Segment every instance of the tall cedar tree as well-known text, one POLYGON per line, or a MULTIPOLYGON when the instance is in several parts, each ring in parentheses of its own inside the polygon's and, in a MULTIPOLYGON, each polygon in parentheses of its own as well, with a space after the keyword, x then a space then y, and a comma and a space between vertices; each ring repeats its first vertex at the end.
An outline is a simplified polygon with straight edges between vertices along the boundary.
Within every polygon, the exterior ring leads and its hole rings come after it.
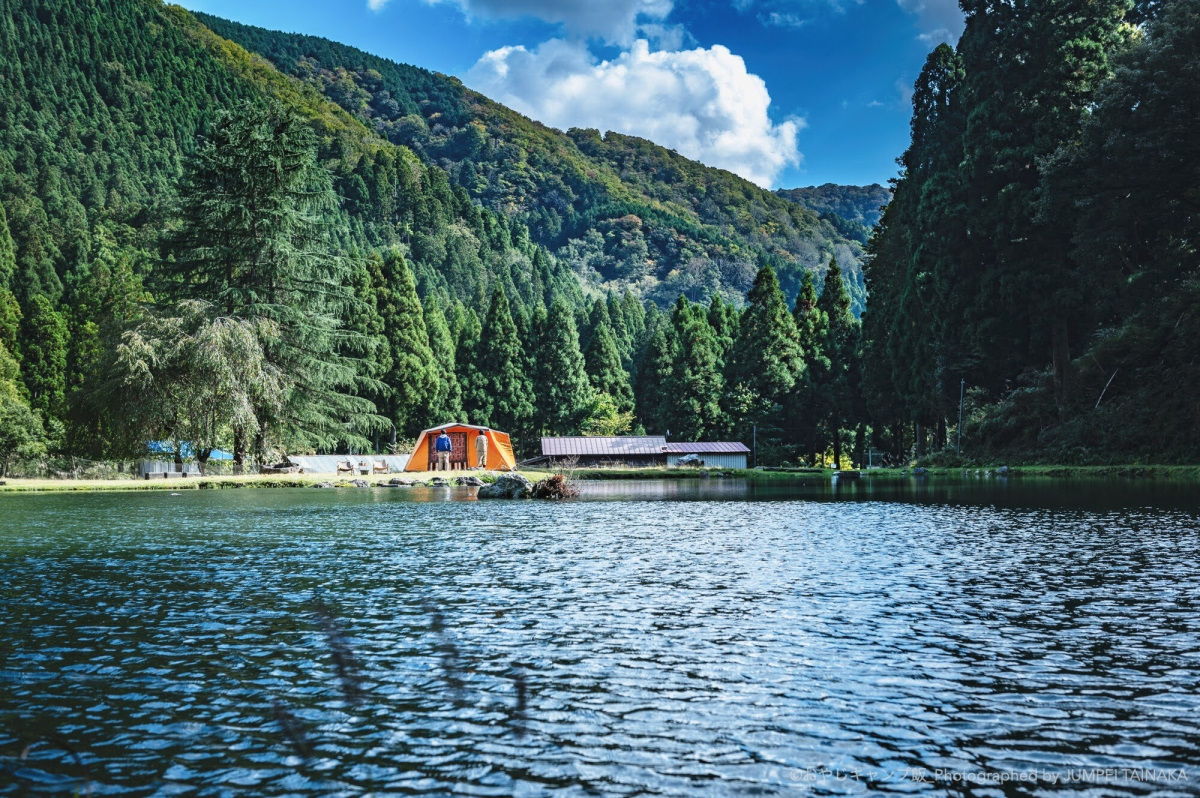
POLYGON ((457 372, 454 340, 438 299, 431 296, 423 307, 430 349, 435 361, 435 373, 438 377, 433 395, 430 400, 427 416, 429 424, 446 423, 460 418, 462 414, 462 394, 457 372))
POLYGON ((671 392, 670 429, 677 440, 699 441, 725 427, 720 404, 724 383, 719 366, 719 344, 703 310, 684 301, 677 303, 674 315, 678 345, 671 392))
POLYGON ((17 273, 16 250, 7 225, 7 219, 2 202, 0 204, 0 341, 7 349, 11 356, 15 358, 21 313, 15 296, 12 292, 13 282, 17 273))
POLYGON ((174 258, 164 270, 165 287, 172 296, 211 301, 219 313, 275 329, 263 346, 269 363, 290 381, 279 414, 259 413, 260 430, 234 430, 235 461, 242 462, 250 436, 261 453, 271 443, 300 448, 331 447, 342 441, 364 448, 369 443, 362 434, 387 421, 375 415, 373 403, 349 393, 360 383, 359 363, 342 353, 367 347, 351 332, 341 328, 340 321, 353 303, 347 260, 334 252, 326 219, 337 203, 328 172, 316 160, 314 133, 293 112, 273 102, 264 107, 247 102, 222 115, 191 163, 182 194, 180 226, 168 243, 174 258))
POLYGON ((466 308, 461 314, 455 352, 456 371, 461 393, 462 410, 468 423, 479 424, 488 424, 489 407, 486 387, 479 360, 482 332, 482 325, 473 307, 466 308))
POLYGON ((440 422, 431 417, 430 411, 438 393, 438 385, 446 376, 441 371, 430 346, 424 310, 418 297, 413 276, 402 254, 394 249, 384 255, 383 276, 392 296, 384 313, 384 333, 390 353, 391 367, 385 379, 392 395, 387 414, 399 434, 411 439, 429 425, 440 422))
POLYGON ((638 373, 637 390, 636 417, 646 432, 654 434, 664 434, 670 425, 671 411, 670 391, 674 385, 674 368, 677 357, 674 342, 674 328, 668 323, 662 322, 655 325, 646 347, 638 373))
POLYGON ((522 430, 533 417, 532 386, 526 368, 526 360, 504 289, 498 285, 493 293, 488 313, 477 349, 475 360, 481 385, 480 398, 480 423, 504 430, 522 430))
POLYGON ((823 397, 829 388, 830 361, 826 352, 826 340, 828 332, 828 316, 818 305, 818 297, 811 272, 805 271, 793 310, 799 345, 804 357, 806 378, 792 394, 788 406, 789 426, 801 440, 810 465, 816 465, 821 416, 828 403, 823 397))
POLYGON ((835 468, 841 466, 841 431, 856 421, 857 397, 855 393, 858 386, 857 362, 859 326, 852 313, 850 299, 836 259, 831 257, 822 293, 816 305, 829 321, 823 348, 830 365, 823 417, 833 444, 835 468))
POLYGON ((794 320, 788 309, 774 270, 770 265, 764 265, 759 271, 747 296, 748 304, 741 316, 737 336, 733 344, 726 373, 728 382, 739 387, 746 394, 748 401, 739 420, 741 428, 751 422, 768 422, 783 426, 785 403, 806 379, 804 358, 794 320))
POLYGON ((67 354, 69 339, 66 321, 47 297, 39 294, 32 297, 26 310, 22 325, 22 374, 32 408, 41 412, 47 419, 60 417, 65 409, 67 354))
POLYGON ((550 435, 564 435, 575 434, 592 401, 592 389, 585 368, 584 356, 580 351, 573 313, 561 299, 555 299, 544 322, 537 350, 535 384, 537 419, 543 430, 550 435))
POLYGON ((604 317, 594 331, 585 356, 586 369, 592 386, 598 393, 608 394, 613 400, 618 412, 632 411, 634 405, 632 389, 610 326, 604 317))
POLYGON ((965 124, 962 174, 967 200, 965 218, 971 219, 962 277, 973 283, 970 332, 981 353, 972 383, 997 390, 1030 366, 1052 365, 1060 408, 1067 391, 1066 380, 1071 341, 1089 333, 1092 325, 1091 263, 1075 264, 1069 256, 1069 240, 1061 228, 1063 217, 1038 213, 1043 162, 1077 135, 1081 122, 1091 111, 1097 87, 1110 75, 1109 55, 1128 32, 1123 25, 1131 0, 1051 0, 1035 3, 1013 3, 1006 0, 965 0, 966 25, 958 46, 966 74, 964 101, 965 124))

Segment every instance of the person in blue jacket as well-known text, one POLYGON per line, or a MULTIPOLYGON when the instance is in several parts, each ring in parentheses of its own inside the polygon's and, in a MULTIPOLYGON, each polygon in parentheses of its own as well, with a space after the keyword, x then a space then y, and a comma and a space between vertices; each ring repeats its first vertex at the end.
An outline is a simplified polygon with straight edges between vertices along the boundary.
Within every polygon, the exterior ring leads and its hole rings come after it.
POLYGON ((437 454, 439 470, 446 471, 450 470, 450 455, 453 447, 451 439, 445 430, 442 430, 435 441, 435 450, 437 454))

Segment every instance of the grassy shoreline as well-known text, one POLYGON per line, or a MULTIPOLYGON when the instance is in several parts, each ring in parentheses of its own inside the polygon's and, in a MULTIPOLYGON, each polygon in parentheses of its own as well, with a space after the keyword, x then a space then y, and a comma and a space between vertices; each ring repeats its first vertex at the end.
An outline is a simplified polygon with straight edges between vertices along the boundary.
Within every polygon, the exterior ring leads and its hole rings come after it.
MULTIPOLYGON (((414 472, 401 474, 347 477, 326 475, 252 475, 197 477, 167 480, 120 479, 116 480, 83 480, 7 478, 0 486, 0 493, 16 493, 173 491, 221 489, 310 488, 322 483, 331 483, 337 488, 356 489, 350 479, 364 479, 371 489, 397 476, 424 482, 444 474, 437 472, 414 472)), ((746 479, 757 482, 799 483, 831 478, 836 472, 831 469, 800 469, 784 471, 665 468, 596 468, 575 470, 570 476, 579 481, 728 478, 746 479)), ((1115 466, 1030 465, 1009 467, 1007 478, 1039 478, 1054 479, 1111 478, 1200 483, 1200 465, 1130 465, 1115 466)), ((988 478, 997 476, 998 466, 982 467, 932 467, 923 470, 908 468, 882 468, 861 471, 862 479, 892 479, 924 477, 988 478)), ((522 474, 536 483, 550 475, 550 471, 522 470, 522 474)), ((471 472, 453 472, 451 479, 464 475, 489 476, 471 472)))
MULTIPOLYGON (((446 477, 445 472, 407 472, 398 474, 355 476, 336 476, 325 474, 212 476, 146 480, 133 478, 105 480, 97 479, 42 479, 6 478, 0 488, 0 493, 113 492, 167 491, 176 492, 195 490, 234 489, 312 488, 324 483, 331 483, 335 488, 362 489, 352 484, 351 480, 364 480, 371 489, 394 478, 426 482, 435 477, 446 477)), ((479 476, 486 481, 495 474, 475 472, 450 472, 450 481, 460 476, 479 476)), ((549 476, 549 472, 537 471, 522 471, 525 476, 535 482, 549 476)))

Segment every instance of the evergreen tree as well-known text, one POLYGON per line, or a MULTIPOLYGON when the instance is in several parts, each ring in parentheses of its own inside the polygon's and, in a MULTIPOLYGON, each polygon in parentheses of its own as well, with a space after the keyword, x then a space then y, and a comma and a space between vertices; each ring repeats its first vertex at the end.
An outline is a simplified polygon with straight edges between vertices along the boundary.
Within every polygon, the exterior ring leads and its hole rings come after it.
POLYGON ((354 350, 351 333, 338 327, 353 302, 346 259, 334 253, 326 219, 336 202, 328 172, 316 162, 314 134, 295 114, 274 103, 264 108, 247 103, 223 115, 191 164, 183 192, 181 225, 168 244, 174 255, 163 286, 175 297, 207 299, 217 312, 252 323, 255 329, 273 331, 263 347, 270 364, 290 380, 277 417, 258 412, 259 430, 236 430, 234 445, 236 460, 241 463, 250 434, 261 452, 269 446, 268 435, 294 447, 330 446, 347 439, 363 448, 369 444, 361 434, 386 421, 374 415, 373 404, 348 393, 360 384, 359 364, 341 353, 354 350))
POLYGON ((670 428, 677 440, 700 440, 723 429, 725 422, 720 405, 724 384, 719 364, 719 344, 703 312, 685 301, 676 306, 677 360, 673 367, 673 381, 671 393, 670 428))
POLYGON ((677 355, 675 349, 673 328, 666 322, 655 325, 647 346, 638 375, 636 411, 638 420, 646 430, 655 434, 664 433, 670 427, 672 410, 670 391, 675 385, 674 372, 677 355))
POLYGON ((736 335, 737 319, 736 309, 723 301, 719 293, 713 293, 707 313, 707 320, 715 335, 720 351, 720 365, 724 368, 731 354, 736 335))
POLYGON ((433 425, 444 423, 460 418, 462 414, 462 394, 458 378, 455 357, 455 344, 439 302, 435 297, 425 303, 425 319, 430 348, 435 361, 436 389, 430 401, 427 417, 429 423, 433 425))
POLYGON ((461 317, 461 326, 456 343, 455 356, 458 380, 461 391, 461 401, 466 423, 487 424, 490 418, 490 404, 480 360, 480 351, 482 335, 482 325, 473 308, 467 308, 461 317))
MULTIPOLYGON (((765 264, 759 271, 747 296, 748 304, 740 319, 737 339, 733 344, 726 375, 728 383, 746 394, 737 421, 742 427, 751 422, 770 422, 782 427, 784 405, 805 379, 804 353, 801 349, 794 319, 789 312, 773 268, 765 264)), ((723 309, 716 305, 716 316, 723 316, 723 309)), ((710 306, 710 318, 715 314, 710 306)))
POLYGON ((22 372, 31 407, 48 419, 60 419, 65 411, 67 355, 69 337, 65 319, 52 305, 49 299, 42 295, 34 295, 26 309, 22 325, 21 346, 23 357, 22 372))
POLYGON ((826 396, 830 386, 830 361, 827 354, 828 316, 818 305, 818 298, 811 272, 805 271, 793 310, 799 346, 804 358, 806 378, 792 394, 788 407, 789 426, 801 437, 810 466, 815 466, 818 446, 820 418, 830 403, 826 396))
POLYGON ((543 431, 551 435, 568 435, 576 432, 591 404, 592 390, 585 368, 584 358, 580 350, 572 312, 560 298, 551 305, 547 319, 543 325, 536 358, 535 385, 537 419, 543 431))
POLYGON ((631 411, 634 405, 632 389, 612 332, 606 320, 601 318, 598 326, 593 332, 592 338, 584 357, 587 373, 593 388, 596 392, 609 395, 619 412, 631 411))
POLYGON ((399 434, 411 439, 428 425, 436 422, 430 412, 439 392, 438 384, 441 379, 437 362, 430 346, 424 310, 417 295, 415 282, 403 256, 399 251, 392 250, 385 254, 383 262, 383 276, 392 296, 383 315, 384 333, 390 353, 391 367, 385 379, 393 396, 389 416, 399 434))
POLYGON ((850 298, 835 257, 831 258, 822 293, 817 302, 817 307, 826 317, 828 325, 823 348, 830 365, 827 390, 824 397, 827 402, 823 415, 826 426, 833 443, 835 467, 840 467, 842 449, 841 432, 856 421, 859 387, 857 362, 859 334, 859 325, 852 314, 850 298))
POLYGON ((14 358, 17 351, 17 340, 21 316, 20 308, 12 289, 17 269, 15 248, 8 227, 4 206, 0 202, 0 344, 4 345, 14 358))
POLYGON ((476 354, 476 361, 481 383, 481 423, 504 430, 521 430, 532 418, 534 410, 533 406, 532 385, 526 369, 526 360, 504 289, 498 285, 494 291, 476 354))

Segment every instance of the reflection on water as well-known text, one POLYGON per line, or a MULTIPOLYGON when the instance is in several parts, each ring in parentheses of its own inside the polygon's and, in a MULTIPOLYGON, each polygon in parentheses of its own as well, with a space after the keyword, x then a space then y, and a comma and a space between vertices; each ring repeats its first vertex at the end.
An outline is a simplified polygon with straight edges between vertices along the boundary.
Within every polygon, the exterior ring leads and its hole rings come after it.
POLYGON ((1197 794, 1196 740, 1200 738, 1200 514, 1180 496, 1164 505, 1124 483, 1094 495, 1086 485, 1056 497, 1018 486, 885 485, 775 487, 723 481, 589 484, 585 501, 559 503, 442 501, 471 495, 463 490, 239 491, 0 498, 0 792, 288 795, 387 793, 765 795, 934 791, 946 794, 1029 794, 1064 784, 1099 795, 1197 794))

